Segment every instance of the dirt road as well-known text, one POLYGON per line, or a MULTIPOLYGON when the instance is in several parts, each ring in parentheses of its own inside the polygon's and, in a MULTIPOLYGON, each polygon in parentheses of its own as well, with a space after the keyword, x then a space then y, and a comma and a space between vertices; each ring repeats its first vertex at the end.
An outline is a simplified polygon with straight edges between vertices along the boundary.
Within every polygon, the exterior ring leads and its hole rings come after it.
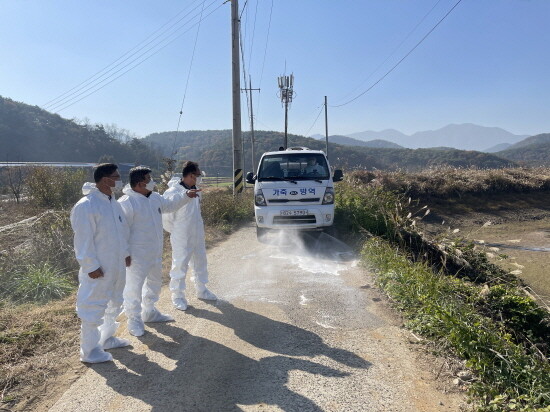
MULTIPOLYGON (((214 304, 198 300, 189 292, 190 307, 184 313, 171 308, 168 289, 163 289, 160 307, 175 316, 175 321, 167 324, 149 324, 142 338, 131 337, 123 326, 120 334, 131 339, 133 347, 111 350, 116 362, 88 366, 85 371, 60 398, 48 400, 34 410, 70 411, 349 411, 458 411, 463 398, 459 393, 445 393, 437 388, 432 369, 439 369, 440 364, 429 364, 408 340, 410 335, 402 329, 373 285, 370 277, 356 262, 345 245, 331 238, 309 239, 307 248, 296 241, 284 240, 285 247, 257 243, 254 227, 245 227, 209 251, 210 287, 221 299, 214 304)), ((193 292, 192 283, 188 279, 188 291, 193 292)))

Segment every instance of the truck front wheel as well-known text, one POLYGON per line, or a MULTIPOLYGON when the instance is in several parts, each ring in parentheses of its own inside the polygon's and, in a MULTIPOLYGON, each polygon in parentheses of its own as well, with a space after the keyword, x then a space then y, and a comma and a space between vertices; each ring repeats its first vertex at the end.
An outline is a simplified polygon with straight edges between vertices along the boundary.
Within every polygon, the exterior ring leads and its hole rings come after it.
POLYGON ((265 242, 265 238, 268 231, 268 228, 256 227, 257 240, 264 243, 265 242))
POLYGON ((335 237, 336 233, 336 231, 334 225, 330 225, 332 226, 324 227, 322 232, 330 236, 335 237))

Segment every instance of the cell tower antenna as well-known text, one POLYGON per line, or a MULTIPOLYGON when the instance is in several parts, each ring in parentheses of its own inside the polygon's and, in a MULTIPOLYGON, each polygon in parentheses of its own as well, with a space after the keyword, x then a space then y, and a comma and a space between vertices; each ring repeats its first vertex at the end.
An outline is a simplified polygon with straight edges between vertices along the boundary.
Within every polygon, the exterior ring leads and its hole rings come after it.
POLYGON ((289 106, 292 102, 295 93, 293 92, 294 77, 292 73, 290 76, 278 76, 279 95, 282 103, 285 109, 285 118, 284 141, 284 146, 285 150, 288 146, 288 110, 289 106))

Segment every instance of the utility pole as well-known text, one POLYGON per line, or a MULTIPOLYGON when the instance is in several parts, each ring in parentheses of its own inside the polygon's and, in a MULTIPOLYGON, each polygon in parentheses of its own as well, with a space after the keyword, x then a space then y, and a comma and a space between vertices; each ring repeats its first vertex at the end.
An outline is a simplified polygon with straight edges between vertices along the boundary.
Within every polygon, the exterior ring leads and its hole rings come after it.
POLYGON ((289 105, 292 101, 294 95, 293 86, 294 77, 292 73, 290 76, 282 76, 278 77, 278 83, 280 91, 280 95, 281 101, 285 108, 285 121, 284 144, 284 148, 286 149, 288 145, 288 139, 287 135, 288 127, 288 109, 289 105))
POLYGON ((325 104, 324 102, 325 110, 325 124, 326 142, 326 155, 328 159, 329 150, 328 152, 328 123, 327 100, 327 96, 325 96, 325 104))
POLYGON ((232 80, 233 114, 233 129, 232 133, 233 153, 233 171, 234 175, 233 184, 233 194, 236 195, 241 193, 243 189, 243 170, 242 147, 241 115, 240 98, 240 79, 239 46, 239 26, 240 24, 238 12, 238 0, 231 0, 232 37, 232 80))
POLYGON ((261 89, 257 88, 256 89, 252 88, 251 79, 250 75, 249 78, 249 82, 250 88, 246 89, 242 89, 243 91, 247 91, 249 92, 250 104, 250 113, 251 135, 251 141, 252 161, 251 163, 252 167, 252 171, 255 175, 256 170, 255 165, 255 144, 254 127, 253 104, 252 95, 252 91, 261 91, 259 90, 261 89))

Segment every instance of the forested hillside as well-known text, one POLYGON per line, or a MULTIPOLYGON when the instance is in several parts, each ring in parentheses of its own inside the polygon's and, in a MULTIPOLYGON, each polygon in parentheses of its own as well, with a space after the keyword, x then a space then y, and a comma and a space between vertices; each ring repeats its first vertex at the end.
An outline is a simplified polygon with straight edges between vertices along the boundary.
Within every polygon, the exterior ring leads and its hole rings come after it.
MULTIPOLYGON (((230 176, 232 168, 232 130, 185 131, 177 133, 173 132, 155 133, 143 139, 139 139, 112 126, 82 124, 48 112, 39 108, 0 97, 0 142, 2 149, 0 161, 82 161, 87 162, 110 161, 143 164, 162 169, 162 156, 171 156, 175 151, 175 158, 181 161, 189 159, 197 160, 208 173, 230 176)), ((458 167, 500 168, 513 165, 512 161, 503 159, 492 154, 443 148, 431 149, 380 148, 351 146, 329 143, 329 158, 333 166, 347 170, 356 169, 406 170, 415 171, 432 166, 447 165, 458 167)), ((255 131, 255 157, 256 165, 262 153, 278 149, 283 143, 283 133, 270 131, 255 131)), ((289 146, 304 146, 314 149, 325 150, 325 141, 294 135, 288 135, 289 146)), ((245 171, 251 171, 251 155, 250 132, 243 132, 243 139, 245 150, 245 171)))
POLYGON ((504 158, 509 159, 520 164, 530 166, 550 166, 550 133, 541 134, 527 138, 519 142, 505 150, 495 153, 497 156, 504 158))
MULTIPOLYGON (((402 149, 354 147, 329 143, 329 159, 332 165, 338 168, 350 169, 419 170, 431 166, 448 165, 458 167, 498 168, 513 165, 509 160, 505 160, 491 154, 472 151, 425 149, 402 149)), ((177 152, 175 157, 180 160, 192 159, 198 160, 206 171, 211 174, 229 175, 232 167, 232 149, 231 130, 217 130, 213 131, 193 131, 179 132, 176 137, 175 132, 156 133, 145 137, 146 142, 166 155, 173 153, 174 147, 177 152)), ((278 132, 266 131, 255 131, 255 160, 257 163, 261 155, 266 151, 277 150, 283 143, 284 135, 278 132)), ((304 146, 314 149, 325 150, 325 142, 311 138, 294 135, 288 135, 289 146, 304 146)), ((242 136, 245 143, 245 171, 252 170, 251 166, 250 133, 245 131, 242 136)))
POLYGON ((512 145, 505 150, 512 149, 516 149, 533 145, 548 144, 550 144, 550 133, 542 133, 544 134, 540 134, 528 137, 515 144, 512 145))
MULTIPOLYGON (((329 142, 343 145, 354 146, 370 147, 377 148, 403 148, 403 147, 395 143, 384 140, 378 139, 367 141, 360 140, 352 138, 347 136, 339 135, 333 135, 329 136, 329 142)), ((318 140, 325 141, 325 137, 323 137, 318 140)))
POLYGON ((76 122, 48 112, 36 106, 32 106, 14 101, 0 96, 0 138, 1 156, 0 161, 57 161, 96 162, 101 159, 122 162, 145 164, 156 166, 159 160, 159 154, 149 149, 141 139, 131 138, 125 142, 115 139, 116 133, 111 126, 109 134, 103 125, 80 124, 76 122))

